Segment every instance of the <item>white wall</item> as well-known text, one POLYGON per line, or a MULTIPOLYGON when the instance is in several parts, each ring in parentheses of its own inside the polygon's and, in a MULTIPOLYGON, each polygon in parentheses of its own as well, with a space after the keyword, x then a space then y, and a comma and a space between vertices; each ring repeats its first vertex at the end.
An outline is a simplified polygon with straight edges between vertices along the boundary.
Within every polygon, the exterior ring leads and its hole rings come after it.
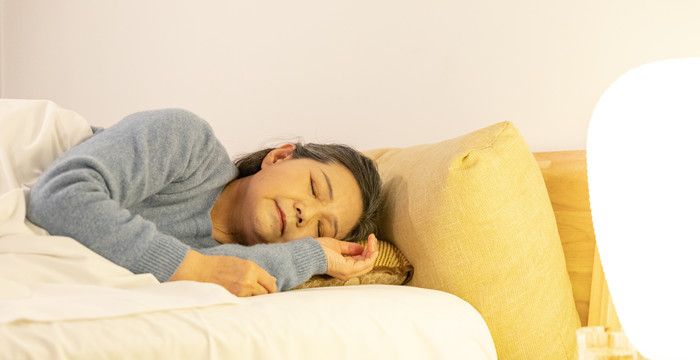
POLYGON ((588 119, 601 92, 626 70, 655 59, 700 55, 700 1, 663 0, 519 1, 515 0, 425 1, 396 0, 352 1, 301 0, 295 1, 183 1, 5 0, 2 16, 0 94, 6 98, 46 98, 82 114, 95 125, 108 126, 134 111, 170 106, 189 108, 209 121, 232 154, 253 150, 275 141, 302 139, 307 142, 341 142, 363 149, 434 142, 451 138, 504 119, 515 123, 533 151, 584 149, 588 119))
POLYGON ((5 0, 0 0, 0 98, 3 98, 3 92, 4 76, 3 78, 4 71, 3 67, 4 63, 3 58, 4 60, 4 33, 3 29, 4 25, 4 4, 5 0))

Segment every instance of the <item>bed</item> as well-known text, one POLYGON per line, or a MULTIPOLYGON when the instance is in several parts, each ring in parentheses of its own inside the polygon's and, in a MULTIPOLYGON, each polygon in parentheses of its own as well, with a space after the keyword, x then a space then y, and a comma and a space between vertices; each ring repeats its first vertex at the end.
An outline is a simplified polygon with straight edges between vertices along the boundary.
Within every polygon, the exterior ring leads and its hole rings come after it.
POLYGON ((160 283, 150 274, 135 275, 103 258, 70 238, 51 236, 24 218, 26 195, 33 181, 53 159, 91 134, 88 122, 76 113, 45 100, 0 100, 0 358, 341 358, 574 359, 576 350, 575 330, 581 326, 598 325, 620 329, 595 249, 586 178, 585 150, 531 153, 511 123, 502 123, 438 144, 427 144, 405 149, 377 149, 365 152, 379 163, 387 209, 380 226, 380 238, 390 239, 417 269, 408 285, 360 285, 307 288, 248 298, 237 298, 217 285, 184 281, 160 283), (468 193, 453 197, 443 195, 460 193, 466 187, 468 193), (453 227, 454 233, 435 232, 453 227), (432 169, 418 165, 436 164, 432 169))
POLYGON ((443 358, 496 359, 495 345, 483 317, 466 301, 448 292, 411 286, 375 285, 311 288, 244 298, 236 297, 218 285, 188 281, 160 283, 150 274, 134 274, 98 255, 71 238, 52 235, 25 219, 26 197, 30 186, 43 169, 63 152, 91 134, 89 123, 78 114, 45 100, 5 100, 0 100, 0 307, 0 357, 18 359, 26 358, 85 359, 118 358, 274 358, 297 359, 324 358, 443 358))

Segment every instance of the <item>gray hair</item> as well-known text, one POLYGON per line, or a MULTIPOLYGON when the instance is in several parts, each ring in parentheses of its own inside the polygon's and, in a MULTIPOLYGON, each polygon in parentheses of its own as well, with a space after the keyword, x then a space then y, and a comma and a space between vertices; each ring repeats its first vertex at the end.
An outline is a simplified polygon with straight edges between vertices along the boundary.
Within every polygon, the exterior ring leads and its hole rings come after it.
MULTIPOLYGON (((305 144, 297 142, 292 154, 293 159, 307 158, 315 160, 325 164, 334 163, 342 165, 352 173, 360 188, 363 206, 363 210, 357 225, 353 228, 343 240, 352 241, 367 240, 369 234, 374 233, 378 236, 377 231, 377 223, 381 205, 380 206, 381 179, 374 161, 351 147, 343 144, 323 144, 309 143, 305 144)), ((273 148, 267 148, 258 151, 242 155, 233 161, 240 171, 238 177, 245 177, 256 173, 261 170, 261 164, 264 158, 273 148)))

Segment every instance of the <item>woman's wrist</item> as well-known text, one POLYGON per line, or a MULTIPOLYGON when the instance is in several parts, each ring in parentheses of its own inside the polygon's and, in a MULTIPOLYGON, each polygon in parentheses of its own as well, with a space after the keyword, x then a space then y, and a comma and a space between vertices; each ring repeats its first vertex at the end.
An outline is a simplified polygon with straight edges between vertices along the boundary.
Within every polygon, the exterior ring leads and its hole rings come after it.
POLYGON ((183 260, 179 266, 170 278, 169 281, 184 280, 198 280, 200 276, 200 270, 202 269, 202 265, 206 255, 201 254, 195 250, 189 249, 186 254, 183 260))

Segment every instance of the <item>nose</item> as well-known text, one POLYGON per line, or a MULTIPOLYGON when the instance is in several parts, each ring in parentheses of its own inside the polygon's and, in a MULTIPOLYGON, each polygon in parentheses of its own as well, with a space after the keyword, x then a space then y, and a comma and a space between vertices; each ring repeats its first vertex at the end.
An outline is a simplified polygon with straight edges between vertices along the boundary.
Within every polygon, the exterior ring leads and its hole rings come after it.
POLYGON ((307 204, 297 203, 295 206, 297 218, 297 224, 300 226, 304 226, 309 223, 312 219, 316 218, 318 213, 322 212, 321 205, 319 204, 315 204, 311 205, 307 204))

